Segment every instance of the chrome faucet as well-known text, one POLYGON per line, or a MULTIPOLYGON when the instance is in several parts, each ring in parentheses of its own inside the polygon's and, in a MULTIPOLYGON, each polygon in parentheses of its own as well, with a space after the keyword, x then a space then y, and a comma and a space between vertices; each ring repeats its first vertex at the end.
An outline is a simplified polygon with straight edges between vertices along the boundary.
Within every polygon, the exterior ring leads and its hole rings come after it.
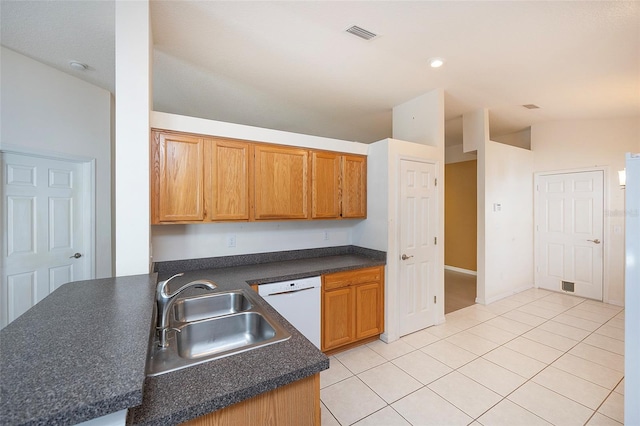
POLYGON ((169 311, 178 295, 189 288, 198 288, 214 290, 217 286, 215 283, 209 280, 195 280, 184 285, 176 291, 172 293, 167 293, 168 283, 174 278, 179 277, 184 275, 184 273, 179 273, 163 281, 158 282, 156 289, 156 296, 157 316, 156 331, 159 336, 158 346, 163 347, 168 347, 167 336, 167 332, 170 330, 169 325, 169 311))

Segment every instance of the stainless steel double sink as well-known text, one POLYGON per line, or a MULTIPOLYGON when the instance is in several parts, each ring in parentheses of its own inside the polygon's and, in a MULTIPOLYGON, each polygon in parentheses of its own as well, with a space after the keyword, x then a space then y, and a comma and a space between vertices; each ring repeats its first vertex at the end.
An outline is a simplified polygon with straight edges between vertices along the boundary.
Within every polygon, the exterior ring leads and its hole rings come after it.
POLYGON ((170 315, 169 325, 173 330, 169 332, 168 347, 162 348, 157 345, 158 340, 154 332, 151 340, 147 363, 147 375, 153 376, 169 372, 287 340, 291 336, 260 304, 255 293, 249 290, 235 290, 179 299, 174 303, 170 315))

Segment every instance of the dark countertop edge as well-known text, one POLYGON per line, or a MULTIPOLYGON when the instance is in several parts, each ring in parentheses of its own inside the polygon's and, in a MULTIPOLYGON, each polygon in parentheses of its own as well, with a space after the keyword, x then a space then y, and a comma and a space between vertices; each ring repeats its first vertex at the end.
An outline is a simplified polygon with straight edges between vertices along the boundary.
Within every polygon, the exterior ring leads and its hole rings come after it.
POLYGON ((163 276, 169 276, 187 270, 200 270, 253 265, 266 263, 342 255, 357 255, 380 261, 386 264, 386 252, 353 245, 340 246, 262 253, 246 254, 195 259, 175 260, 154 262, 152 270, 163 276))

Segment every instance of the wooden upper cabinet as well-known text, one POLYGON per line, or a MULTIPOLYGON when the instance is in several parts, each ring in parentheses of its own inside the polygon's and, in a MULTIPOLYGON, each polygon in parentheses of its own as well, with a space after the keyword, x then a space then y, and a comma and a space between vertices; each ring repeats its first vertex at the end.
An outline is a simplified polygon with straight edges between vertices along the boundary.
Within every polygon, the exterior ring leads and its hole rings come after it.
POLYGON ((235 221, 315 219, 366 218, 366 157, 364 156, 259 143, 247 141, 187 134, 161 130, 151 130, 151 224, 196 223, 216 221, 235 221))
POLYGON ((342 177, 341 200, 342 204, 341 209, 343 218, 366 218, 367 206, 367 184, 366 157, 351 155, 342 155, 342 177))
POLYGON ((207 188, 207 210, 209 219, 215 221, 249 220, 250 216, 249 189, 249 177, 251 172, 250 155, 251 146, 249 143, 220 139, 212 139, 206 146, 206 158, 208 159, 205 180, 207 188))
POLYGON ((199 137, 162 133, 153 131, 151 151, 152 159, 152 223, 191 221, 203 221, 205 216, 204 203, 204 139, 199 137))
POLYGON ((313 219, 340 218, 340 185, 341 155, 336 153, 328 152, 313 151, 311 155, 312 161, 312 177, 311 181, 312 185, 312 209, 311 214, 313 219))
POLYGON ((275 146, 255 144, 254 149, 255 155, 254 188, 255 195, 254 216, 256 220, 273 219, 307 219, 309 215, 309 185, 308 180, 309 150, 275 146))

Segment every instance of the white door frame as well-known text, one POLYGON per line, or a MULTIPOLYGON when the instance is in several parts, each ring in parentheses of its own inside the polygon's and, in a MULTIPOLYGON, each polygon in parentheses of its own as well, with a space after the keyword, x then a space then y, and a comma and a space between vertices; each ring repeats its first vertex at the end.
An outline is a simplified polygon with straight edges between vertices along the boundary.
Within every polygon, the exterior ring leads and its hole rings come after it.
MULTIPOLYGON (((611 236, 609 230, 610 226, 609 217, 606 213, 609 202, 609 181, 608 176, 609 166, 594 166, 596 167, 557 170, 540 172, 534 172, 534 189, 538 187, 541 176, 598 171, 602 172, 603 176, 603 260, 602 258, 603 265, 603 297, 602 301, 608 304, 608 291, 609 285, 608 281, 609 273, 609 264, 608 259, 611 236)), ((540 220, 538 210, 540 198, 537 190, 534 190, 534 281, 535 288, 539 288, 537 281, 538 274, 537 270, 539 263, 539 235, 536 230, 540 220)))
MULTIPOLYGON (((79 163, 82 165, 82 179, 88 184, 84 185, 83 204, 83 240, 85 251, 84 255, 87 268, 88 275, 87 279, 94 279, 96 275, 96 260, 95 256, 96 246, 96 178, 95 176, 96 162, 95 158, 86 157, 69 154, 50 151, 37 150, 8 144, 4 144, 0 150, 0 160, 5 154, 13 154, 79 163)), ((0 199, 0 215, 3 222, 7 219, 4 216, 4 195, 0 199)), ((1 259, 5 259, 6 251, 4 242, 0 251, 1 259)), ((4 183, 4 171, 2 171, 0 178, 0 188, 4 183)))
MULTIPOLYGON (((434 165, 438 182, 436 205, 436 232, 438 240, 442 242, 436 252, 436 265, 443 265, 435 268, 436 282, 443 284, 436 291, 437 301, 436 307, 442 314, 436 314, 436 324, 444 322, 444 288, 443 283, 444 265, 443 251, 444 237, 442 228, 443 190, 443 181, 441 161, 434 158, 419 157, 406 155, 397 155, 394 162, 395 170, 393 178, 397 182, 392 186, 396 193, 390 194, 389 203, 394 206, 388 211, 395 216, 389 220, 397 222, 390 229, 393 234, 389 240, 392 244, 388 247, 387 258, 387 273, 394 278, 385 282, 400 283, 400 270, 399 266, 400 250, 400 206, 399 201, 401 182, 401 161, 406 160, 434 165)), ((399 324, 400 318, 399 314, 400 304, 399 290, 397 286, 385 285, 385 300, 390 301, 389 306, 394 306, 393 312, 387 317, 386 330, 381 339, 387 341, 395 341, 399 336, 399 324)))

